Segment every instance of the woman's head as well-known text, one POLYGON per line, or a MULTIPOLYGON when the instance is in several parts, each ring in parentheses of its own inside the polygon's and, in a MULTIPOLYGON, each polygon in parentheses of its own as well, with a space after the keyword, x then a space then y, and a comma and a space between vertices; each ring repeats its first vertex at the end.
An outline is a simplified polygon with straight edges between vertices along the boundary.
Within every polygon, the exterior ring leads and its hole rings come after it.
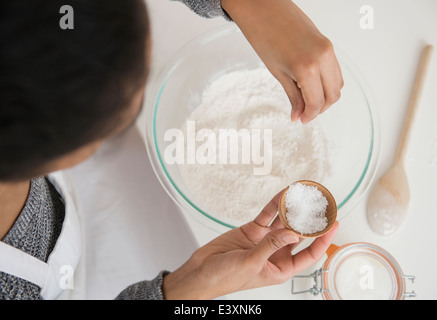
POLYGON ((91 154, 103 140, 122 131, 131 124, 140 110, 148 67, 147 58, 149 50, 149 25, 144 0, 75 0, 67 2, 73 8, 74 29, 61 29, 59 22, 63 15, 60 11, 62 0, 39 0, 23 1, 15 0, 0 2, 0 93, 0 182, 26 179, 76 164, 91 154))

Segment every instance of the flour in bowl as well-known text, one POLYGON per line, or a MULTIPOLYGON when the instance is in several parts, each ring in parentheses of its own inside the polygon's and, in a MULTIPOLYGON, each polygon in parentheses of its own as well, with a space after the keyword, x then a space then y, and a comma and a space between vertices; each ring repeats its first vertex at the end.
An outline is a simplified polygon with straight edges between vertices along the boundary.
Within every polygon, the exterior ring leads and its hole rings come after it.
POLYGON ((189 125, 194 124, 197 133, 208 133, 198 135, 191 148, 198 148, 196 152, 206 152, 210 159, 219 159, 223 152, 221 134, 223 130, 234 130, 248 134, 240 136, 237 153, 239 162, 232 162, 230 147, 224 144, 228 151, 228 161, 194 161, 178 165, 182 179, 192 194, 186 194, 193 201, 201 205, 210 214, 242 222, 246 222, 255 218, 267 203, 280 191, 295 181, 304 179, 321 182, 330 171, 329 154, 329 144, 317 119, 305 125, 290 120, 291 107, 288 97, 280 84, 265 67, 255 69, 229 72, 214 79, 202 93, 199 105, 191 112, 182 128, 183 132, 188 133, 189 125), (256 172, 262 165, 257 159, 271 160, 270 166, 264 164, 264 175, 256 172), (207 139, 212 140, 208 148, 203 148, 207 139))

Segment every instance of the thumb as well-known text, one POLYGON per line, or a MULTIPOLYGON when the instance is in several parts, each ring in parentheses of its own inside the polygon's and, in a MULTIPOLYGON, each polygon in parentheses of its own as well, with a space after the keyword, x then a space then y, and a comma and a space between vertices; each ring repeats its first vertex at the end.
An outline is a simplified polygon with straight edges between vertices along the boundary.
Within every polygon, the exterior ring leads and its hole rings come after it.
POLYGON ((286 246, 290 244, 297 243, 300 237, 290 230, 282 228, 282 229, 274 230, 267 234, 255 247, 250 250, 249 255, 256 261, 260 263, 264 263, 268 258, 277 251, 286 246))

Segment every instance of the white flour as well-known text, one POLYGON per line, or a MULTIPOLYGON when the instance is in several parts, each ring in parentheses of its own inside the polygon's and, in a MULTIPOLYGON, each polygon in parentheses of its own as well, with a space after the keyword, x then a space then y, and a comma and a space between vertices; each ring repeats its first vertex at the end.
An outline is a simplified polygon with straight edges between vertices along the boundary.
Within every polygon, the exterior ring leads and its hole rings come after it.
MULTIPOLYGON (((218 133, 219 129, 272 129, 272 167, 269 175, 253 175, 253 168, 260 166, 254 163, 246 164, 179 164, 180 174, 191 193, 190 198, 208 209, 208 213, 243 222, 253 219, 278 192, 295 181, 305 179, 321 182, 330 169, 328 158, 328 142, 316 119, 308 124, 292 123, 290 119, 291 107, 288 97, 280 84, 265 67, 251 70, 230 72, 214 79, 204 91, 200 103, 186 119, 195 121, 196 131, 206 128, 218 133)), ((185 123, 182 130, 186 130, 185 123)))

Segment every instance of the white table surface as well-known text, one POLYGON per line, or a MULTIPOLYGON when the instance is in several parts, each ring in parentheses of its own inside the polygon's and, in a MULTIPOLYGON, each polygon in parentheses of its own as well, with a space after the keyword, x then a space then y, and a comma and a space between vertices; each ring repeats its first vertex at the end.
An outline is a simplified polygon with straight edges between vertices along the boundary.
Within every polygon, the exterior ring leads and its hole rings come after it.
MULTIPOLYGON (((380 164, 376 176, 376 180, 388 169, 393 160, 421 50, 425 42, 437 46, 437 0, 369 0, 365 1, 335 0, 300 0, 296 2, 326 36, 356 64, 369 84, 377 102, 381 134, 380 164), (374 30, 361 30, 359 23, 361 17, 360 10, 361 5, 371 5, 374 10, 374 30)), ((405 274, 416 276, 416 282, 408 287, 417 293, 417 299, 436 299, 437 273, 437 239, 435 235, 437 222, 437 124, 437 51, 435 49, 409 146, 406 168, 411 190, 411 201, 407 220, 404 226, 393 235, 384 237, 374 234, 368 226, 365 215, 366 196, 352 212, 342 220, 340 228, 334 240, 336 245, 364 241, 379 245, 388 251, 396 258, 405 274)), ((153 61, 149 82, 153 81, 157 73, 181 46, 192 38, 209 30, 229 23, 222 19, 205 19, 197 16, 180 3, 164 0, 146 0, 151 18, 153 45, 153 61)), ((310 295, 292 295, 290 281, 281 285, 231 294, 227 298, 246 299, 312 299, 310 295)), ((185 216, 200 246, 218 235, 199 223, 190 216, 185 216)), ((138 120, 138 128, 143 135, 148 121, 143 114, 138 120)))

